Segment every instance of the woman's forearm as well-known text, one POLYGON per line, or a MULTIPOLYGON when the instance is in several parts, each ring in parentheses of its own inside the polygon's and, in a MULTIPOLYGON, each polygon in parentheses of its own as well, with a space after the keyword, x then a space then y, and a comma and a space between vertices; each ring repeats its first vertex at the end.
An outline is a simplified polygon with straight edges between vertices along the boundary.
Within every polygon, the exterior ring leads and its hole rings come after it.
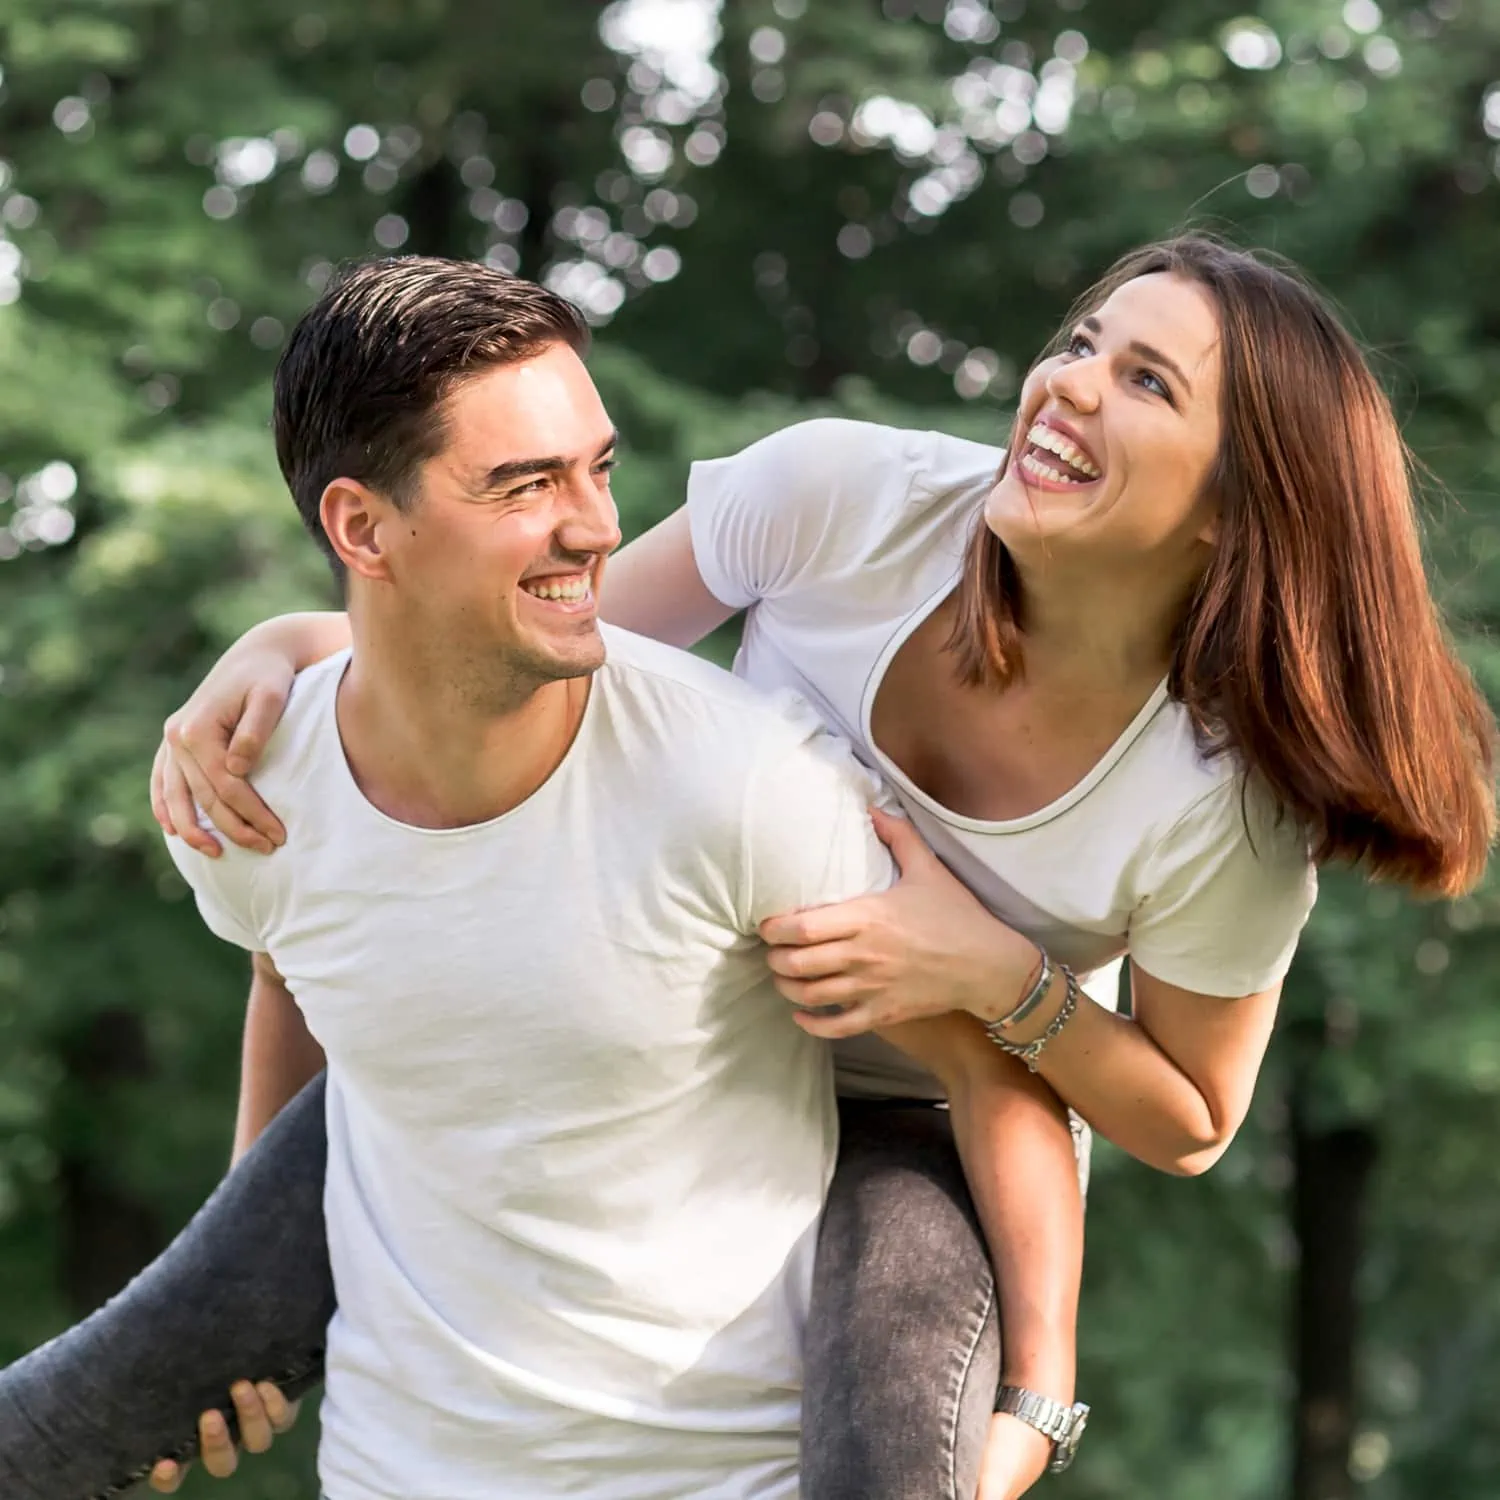
POLYGON ((348 647, 352 643, 348 615, 341 611, 305 611, 276 616, 253 627, 230 648, 230 653, 245 649, 271 650, 286 657, 299 672, 348 647))
MULTIPOLYGON (((1207 1169, 1224 1152, 1241 1119, 1213 1099, 1136 1022, 1080 997, 1077 1011, 1059 1035, 1049 1041, 1039 1060, 1039 1072, 1055 1092, 1101 1135, 1148 1166, 1182 1175, 1194 1175, 1207 1169)), ((1049 1003, 1034 1025, 1015 1039, 1020 1042, 1031 1041, 1030 1031, 1041 1031, 1057 1007, 1049 1003)), ((1053 988, 1062 991, 1060 977, 1053 988)))

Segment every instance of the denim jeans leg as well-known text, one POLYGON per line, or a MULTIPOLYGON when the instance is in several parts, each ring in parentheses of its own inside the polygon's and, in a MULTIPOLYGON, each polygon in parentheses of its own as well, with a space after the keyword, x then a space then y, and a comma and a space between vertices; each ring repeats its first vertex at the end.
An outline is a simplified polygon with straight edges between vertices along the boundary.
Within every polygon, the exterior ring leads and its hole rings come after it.
POLYGON ((973 1500, 1000 1372, 999 1329, 992 1266, 956 1153, 947 1111, 842 1100, 839 1161, 822 1225, 807 1334, 802 1447, 802 1500, 973 1500))
POLYGON ((295 1396, 321 1379, 325 1330, 335 1307, 322 1207, 327 1144, 321 1074, 279 1115, 173 1243, 129 1285, 88 1319, 0 1372, 0 1495, 7 1500, 87 1500, 123 1492, 161 1456, 188 1457, 195 1453, 198 1412, 217 1405, 234 1424, 227 1388, 238 1379, 273 1380, 295 1396))

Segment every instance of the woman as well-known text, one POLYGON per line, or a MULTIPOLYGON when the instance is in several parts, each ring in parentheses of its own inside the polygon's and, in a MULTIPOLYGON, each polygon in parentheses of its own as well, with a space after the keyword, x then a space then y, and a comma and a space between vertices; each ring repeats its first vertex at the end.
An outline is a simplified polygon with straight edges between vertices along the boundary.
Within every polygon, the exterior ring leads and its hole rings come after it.
MULTIPOLYGON (((1492 718, 1444 640, 1422 573, 1404 452, 1388 405, 1348 334, 1292 275, 1196 236, 1127 255, 1083 300, 1076 318, 1027 379, 1008 456, 952 440, 845 423, 809 423, 694 471, 687 505, 612 562, 605 614, 616 623, 688 645, 739 608, 750 609, 738 670, 756 684, 798 688, 893 784, 917 829, 882 821, 904 875, 886 896, 776 919, 764 929, 780 984, 807 1030, 841 1041, 845 1085, 922 1099, 933 1087, 862 1037, 871 1027, 967 1009, 1093 1127, 1153 1166, 1195 1173, 1219 1157, 1244 1116, 1296 939, 1313 899, 1312 863, 1341 860, 1426 893, 1454 895, 1479 879, 1493 826, 1492 718), (1071 971, 1094 972, 1124 954, 1131 961, 1132 1017, 1080 996, 1071 971)), ((940 1385, 942 1373, 851 1338, 863 1268, 890 1255, 903 1178, 879 1169, 891 1133, 879 1115, 855 1116, 830 1202, 809 1342, 807 1444, 836 1422, 877 1423, 882 1386, 940 1385)), ((228 730, 244 715, 232 747, 242 774, 277 714, 293 670, 346 643, 339 617, 298 617, 264 626, 227 655, 171 736, 177 755, 158 761, 157 816, 196 843, 192 795, 231 837, 269 847, 278 825, 223 763, 228 730)), ((940 1281, 941 1357, 973 1348, 973 1309, 990 1297, 982 1253, 940 1281)), ((803 1478, 809 1497, 837 1492, 811 1452, 803 1478)), ((858 1493, 895 1495, 877 1466, 858 1493)), ((987 1494, 1018 1493, 1030 1476, 1007 1475, 987 1494)), ((954 1475, 947 1493, 970 1494, 973 1479, 954 1475)))

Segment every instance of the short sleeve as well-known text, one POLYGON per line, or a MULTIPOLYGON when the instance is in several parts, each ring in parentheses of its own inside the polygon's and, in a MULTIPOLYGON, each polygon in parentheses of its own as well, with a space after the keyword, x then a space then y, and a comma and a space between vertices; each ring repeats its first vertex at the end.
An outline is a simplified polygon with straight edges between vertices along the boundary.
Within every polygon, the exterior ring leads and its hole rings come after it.
POLYGON ((167 848, 177 868, 192 890, 205 925, 221 939, 253 952, 264 951, 266 946, 255 910, 255 861, 275 857, 254 854, 226 844, 217 860, 203 856, 177 837, 167 837, 167 848))
POLYGON ((810 709, 806 710, 807 733, 799 737, 777 737, 781 743, 761 758, 746 786, 742 830, 742 861, 737 913, 742 932, 753 933, 766 918, 793 910, 833 903, 888 888, 896 876, 891 856, 876 835, 869 814, 870 805, 887 801, 877 778, 858 762, 846 744, 820 727, 810 709))
POLYGON ((1284 979, 1317 893, 1316 874, 1309 857, 1306 835, 1289 818, 1280 816, 1265 793, 1236 775, 1221 783, 1192 806, 1164 836, 1146 863, 1142 883, 1144 894, 1131 919, 1128 940, 1130 959, 1152 977, 1190 991, 1221 997, 1236 997, 1266 991, 1284 979))
POLYGON ((916 471, 915 456, 924 434, 831 417, 804 422, 774 433, 732 456, 692 464, 686 499, 694 556, 706 587, 723 603, 737 610, 788 592, 811 572, 823 572, 837 563, 829 551, 858 549, 866 525, 885 525, 905 501, 916 471))

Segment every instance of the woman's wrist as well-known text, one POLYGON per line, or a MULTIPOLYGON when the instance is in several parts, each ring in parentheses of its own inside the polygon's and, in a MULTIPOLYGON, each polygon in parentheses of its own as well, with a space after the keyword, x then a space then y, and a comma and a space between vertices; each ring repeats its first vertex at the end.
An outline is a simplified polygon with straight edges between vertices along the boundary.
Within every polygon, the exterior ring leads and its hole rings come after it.
POLYGON ((1052 966, 1047 988, 1035 1006, 1028 1009, 1026 1016, 1012 1025, 1002 1023, 1005 1041, 1019 1045, 1028 1044, 1044 1035, 1066 1002, 1068 990, 1068 977, 1061 966, 1052 966))
POLYGON ((347 614, 334 611, 304 611, 274 617, 251 628, 238 644, 252 650, 270 652, 285 659, 298 673, 350 645, 350 634, 347 614))
POLYGON ((982 969, 982 977, 965 1008, 982 1022, 989 1024, 1001 1023, 1023 1003, 1045 965, 1045 956, 1040 946, 997 921, 993 924, 997 930, 994 952, 982 969))

